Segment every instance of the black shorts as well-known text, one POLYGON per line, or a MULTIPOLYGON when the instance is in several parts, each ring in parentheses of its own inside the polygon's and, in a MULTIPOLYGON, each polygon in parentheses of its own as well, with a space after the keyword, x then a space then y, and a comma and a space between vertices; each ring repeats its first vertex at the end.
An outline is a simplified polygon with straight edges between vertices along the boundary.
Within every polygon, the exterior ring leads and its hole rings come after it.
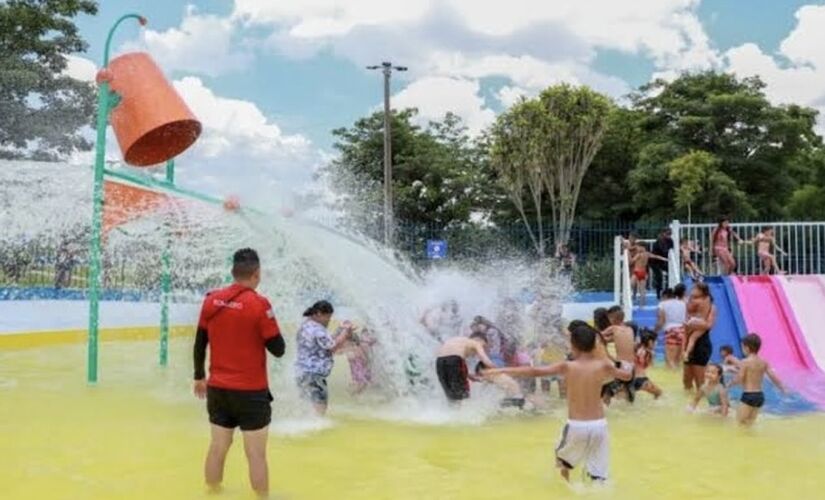
POLYGON ((765 401, 764 394, 761 390, 757 392, 743 392, 740 401, 744 404, 751 407, 756 408, 761 408, 764 404, 765 401))
POLYGON ((712 345, 710 339, 710 331, 698 338, 691 353, 686 363, 687 365, 704 366, 708 365, 712 352, 712 345))
POLYGON ((258 390, 254 391, 225 389, 207 386, 207 407, 210 423, 221 427, 233 429, 238 426, 243 431, 251 431, 263 428, 271 423, 271 403, 273 399, 269 390, 258 390))
POLYGON ((633 380, 634 389, 637 391, 641 390, 644 386, 649 380, 649 378, 645 376, 641 377, 638 377, 634 379, 633 380))
POLYGON ((635 400, 635 390, 634 380, 628 381, 623 381, 616 379, 603 385, 601 391, 601 397, 611 399, 624 391, 627 398, 628 402, 633 403, 635 400))
POLYGON ((468 371, 465 360, 458 355, 438 357, 436 361, 436 370, 439 381, 447 398, 452 401, 458 401, 468 398, 470 394, 468 371))

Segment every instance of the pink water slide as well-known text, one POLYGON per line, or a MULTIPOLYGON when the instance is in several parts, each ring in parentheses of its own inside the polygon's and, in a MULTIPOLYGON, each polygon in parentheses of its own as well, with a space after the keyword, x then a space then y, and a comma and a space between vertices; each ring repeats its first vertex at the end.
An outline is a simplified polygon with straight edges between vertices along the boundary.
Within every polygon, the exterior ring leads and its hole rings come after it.
POLYGON ((820 370, 825 371, 825 276, 806 275, 804 276, 784 276, 776 278, 789 302, 804 340, 813 358, 820 370))
MULTIPOLYGON (((815 360, 785 292, 777 277, 753 276, 751 277, 734 277, 732 280, 748 331, 758 333, 762 339, 762 348, 759 354, 768 361, 782 380, 791 388, 812 402, 825 409, 825 375, 815 360)), ((819 308, 825 309, 825 303, 820 303, 819 308)), ((806 307, 811 306, 810 302, 805 302, 806 307)))

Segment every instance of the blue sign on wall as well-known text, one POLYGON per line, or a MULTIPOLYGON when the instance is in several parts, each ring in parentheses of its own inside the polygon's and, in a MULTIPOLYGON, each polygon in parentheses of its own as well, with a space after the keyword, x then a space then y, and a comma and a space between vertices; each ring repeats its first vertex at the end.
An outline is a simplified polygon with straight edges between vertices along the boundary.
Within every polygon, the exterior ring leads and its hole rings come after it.
POLYGON ((448 246, 446 240, 427 240, 427 246, 426 248, 427 258, 433 260, 439 260, 447 258, 447 248, 448 246))

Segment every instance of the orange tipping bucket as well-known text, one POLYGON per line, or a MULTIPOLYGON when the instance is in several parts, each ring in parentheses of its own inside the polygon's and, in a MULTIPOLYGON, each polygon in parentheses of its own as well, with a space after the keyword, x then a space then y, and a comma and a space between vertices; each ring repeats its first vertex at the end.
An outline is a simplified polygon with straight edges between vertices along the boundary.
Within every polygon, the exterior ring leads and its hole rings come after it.
POLYGON ((194 143, 200 135, 202 127, 191 111, 147 53, 137 52, 122 55, 112 60, 106 70, 111 89, 120 96, 121 102, 111 111, 110 120, 126 163, 136 166, 147 166, 159 164, 177 156, 194 143))

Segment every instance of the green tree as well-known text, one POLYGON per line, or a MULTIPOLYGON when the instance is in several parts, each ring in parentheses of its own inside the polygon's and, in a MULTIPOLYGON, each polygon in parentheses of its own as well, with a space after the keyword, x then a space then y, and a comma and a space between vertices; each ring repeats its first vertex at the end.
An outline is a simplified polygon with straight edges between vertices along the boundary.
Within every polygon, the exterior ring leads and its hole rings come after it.
MULTIPOLYGON (((457 116, 449 114, 441 121, 431 123, 424 128, 414 124, 417 112, 414 108, 392 113, 393 186, 396 219, 412 228, 437 232, 452 226, 468 223, 472 212, 483 208, 482 198, 489 195, 485 187, 488 183, 478 165, 482 161, 477 144, 468 137, 465 127, 457 116)), ((382 226, 383 174, 383 112, 378 112, 355 121, 351 127, 333 130, 336 139, 335 148, 340 155, 323 169, 322 174, 337 196, 336 205, 346 213, 351 224, 373 235, 378 235, 382 226)))
POLYGON ((752 215, 753 210, 748 201, 745 193, 738 189, 735 182, 728 176, 719 170, 719 161, 711 154, 704 151, 693 151, 668 163, 669 179, 673 185, 674 195, 674 203, 677 208, 687 209, 688 224, 692 218, 691 207, 698 201, 702 201, 700 215, 707 219, 721 213, 728 213, 736 209, 739 214, 746 216, 752 215))
POLYGON ((809 176, 803 180, 804 184, 792 193, 788 206, 789 215, 796 220, 825 220, 825 151, 820 149, 809 156, 808 163, 813 166, 809 176))
POLYGON ((86 50, 86 44, 79 35, 72 18, 81 13, 96 14, 97 2, 89 0, 9 0, 0 3, 0 157, 11 158, 30 155, 36 158, 53 158, 76 149, 90 149, 91 145, 82 135, 80 129, 85 125, 92 123, 95 106, 93 85, 67 77, 61 73, 66 67, 66 55, 86 50))
POLYGON ((628 174, 638 164, 640 152, 643 145, 643 135, 641 131, 641 122, 643 115, 637 111, 620 107, 614 107, 609 114, 608 123, 601 146, 583 179, 577 211, 582 218, 589 220, 636 220, 640 214, 631 195, 628 174))
POLYGON ((578 87, 563 84, 547 88, 535 99, 521 101, 498 117, 490 132, 490 161, 498 175, 499 183, 512 201, 530 235, 539 256, 544 257, 547 239, 544 233, 545 205, 549 205, 554 242, 567 243, 573 222, 583 178, 601 144, 612 105, 608 98, 584 86, 578 87), (525 197, 531 205, 532 214, 528 213, 528 204, 524 203, 525 197))
MULTIPOLYGON (((644 163, 644 155, 666 163, 693 150, 710 152, 718 161, 719 172, 727 176, 740 191, 747 193, 749 204, 756 212, 752 214, 767 219, 783 217, 789 196, 798 186, 798 180, 810 166, 800 160, 808 151, 821 147, 821 139, 814 131, 816 111, 798 106, 772 106, 764 94, 764 84, 757 78, 738 79, 732 74, 706 72, 684 75, 671 82, 659 80, 643 87, 633 98, 634 108, 644 114, 642 126, 646 144, 640 154, 640 161, 633 175, 634 197, 645 213, 661 213, 666 205, 661 198, 639 190, 662 180, 664 167, 644 163), (672 156, 662 155, 667 150, 672 156)), ((746 208, 740 204, 733 209, 746 208)), ((741 217, 746 213, 734 213, 741 217)))

